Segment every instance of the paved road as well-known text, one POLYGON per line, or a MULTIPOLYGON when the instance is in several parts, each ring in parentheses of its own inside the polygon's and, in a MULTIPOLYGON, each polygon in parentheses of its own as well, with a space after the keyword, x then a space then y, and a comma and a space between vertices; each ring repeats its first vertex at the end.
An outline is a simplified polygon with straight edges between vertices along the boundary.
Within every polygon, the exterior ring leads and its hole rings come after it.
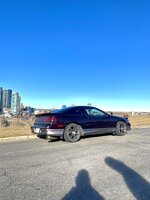
POLYGON ((123 137, 114 136, 113 135, 85 138, 74 144, 61 141, 49 142, 42 139, 35 139, 17 142, 0 143, 0 200, 27 200, 25 199, 44 200, 102 200, 106 199, 111 200, 130 200, 134 199, 143 200, 150 200, 150 129, 135 129, 123 137))

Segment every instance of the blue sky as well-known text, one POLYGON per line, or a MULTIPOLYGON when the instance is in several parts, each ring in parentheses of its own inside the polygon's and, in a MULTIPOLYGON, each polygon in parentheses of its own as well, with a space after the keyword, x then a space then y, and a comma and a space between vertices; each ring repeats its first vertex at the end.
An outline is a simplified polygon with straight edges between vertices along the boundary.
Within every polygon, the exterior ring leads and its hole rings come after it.
POLYGON ((26 105, 45 108, 54 107, 61 107, 62 104, 70 105, 72 104, 81 105, 89 103, 102 109, 109 110, 150 111, 150 0, 87 0, 86 1, 80 0, 57 0, 53 1, 49 0, 25 0, 27 1, 20 0, 16 1, 0 0, 0 86, 6 89, 10 88, 14 91, 18 91, 22 98, 22 102, 26 105))

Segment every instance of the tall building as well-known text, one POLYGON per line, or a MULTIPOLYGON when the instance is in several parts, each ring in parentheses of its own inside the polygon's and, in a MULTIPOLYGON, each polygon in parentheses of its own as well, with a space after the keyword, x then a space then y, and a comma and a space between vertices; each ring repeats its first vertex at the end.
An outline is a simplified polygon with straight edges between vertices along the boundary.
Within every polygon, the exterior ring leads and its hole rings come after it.
POLYGON ((4 90, 3 93, 3 108, 11 108, 11 104, 12 94, 12 90, 8 89, 10 90, 4 90))
POLYGON ((18 92, 14 93, 13 93, 12 97, 11 106, 12 113, 15 115, 20 114, 20 110, 21 98, 18 92))
POLYGON ((4 113, 3 112, 3 89, 4 88, 0 87, 0 114, 4 113))

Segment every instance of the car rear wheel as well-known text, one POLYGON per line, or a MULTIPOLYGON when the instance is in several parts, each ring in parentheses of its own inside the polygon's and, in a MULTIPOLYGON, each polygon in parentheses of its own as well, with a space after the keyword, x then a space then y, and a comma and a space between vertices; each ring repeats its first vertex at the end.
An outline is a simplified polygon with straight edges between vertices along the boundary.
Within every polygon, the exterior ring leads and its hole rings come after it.
POLYGON ((120 121, 118 123, 117 121, 116 130, 116 135, 121 136, 125 135, 127 131, 126 124, 124 122, 120 121))
POLYGON ((81 126, 74 123, 70 123, 72 124, 68 124, 65 129, 64 132, 64 140, 68 142, 77 142, 80 138, 82 133, 82 129, 81 126))

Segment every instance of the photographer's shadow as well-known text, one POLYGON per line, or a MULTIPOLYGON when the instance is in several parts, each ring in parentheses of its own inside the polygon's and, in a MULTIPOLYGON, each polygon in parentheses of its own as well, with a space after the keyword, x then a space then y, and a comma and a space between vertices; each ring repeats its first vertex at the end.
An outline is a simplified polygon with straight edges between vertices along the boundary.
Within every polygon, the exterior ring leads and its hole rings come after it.
POLYGON ((71 189, 68 194, 67 194, 61 199, 64 200, 104 200, 104 199, 92 186, 90 182, 90 179, 89 174, 87 170, 80 170, 78 173, 77 177, 76 178, 76 186, 71 189))
POLYGON ((126 184, 128 188, 135 197, 138 200, 150 200, 150 183, 146 180, 139 174, 131 168, 126 165, 122 162, 113 158, 109 157, 108 156, 105 160, 106 164, 113 169, 121 174, 124 179, 125 183, 126 184))

